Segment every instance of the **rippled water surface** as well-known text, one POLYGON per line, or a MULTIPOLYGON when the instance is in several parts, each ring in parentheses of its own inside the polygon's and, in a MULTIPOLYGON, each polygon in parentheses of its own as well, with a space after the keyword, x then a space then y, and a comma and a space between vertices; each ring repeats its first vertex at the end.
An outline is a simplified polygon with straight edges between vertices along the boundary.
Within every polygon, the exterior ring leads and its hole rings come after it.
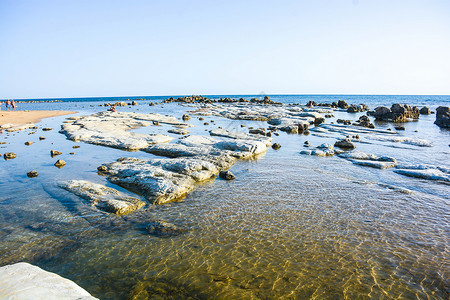
MULTIPOLYGON (((150 298, 173 299, 221 299, 390 298, 449 299, 449 212, 450 186, 446 183, 406 177, 387 170, 372 169, 355 165, 338 157, 311 157, 298 154, 306 140, 315 145, 335 140, 313 136, 281 134, 273 139, 283 147, 249 161, 238 161, 230 170, 238 177, 232 181, 217 179, 203 183, 180 202, 159 206, 149 205, 125 217, 106 214, 94 209, 83 200, 56 187, 57 180, 84 179, 129 192, 111 184, 96 172, 97 166, 125 156, 151 158, 156 157, 144 152, 130 152, 70 141, 57 132, 65 116, 42 120, 38 129, 12 133, 0 133, 0 153, 15 152, 18 158, 0 162, 0 265, 26 261, 73 280, 95 296, 104 299, 150 298), (165 237, 150 235, 145 226, 153 220, 167 221, 184 230, 182 234, 165 237), (68 163, 59 170, 52 165, 59 157, 68 163), (40 175, 36 178, 26 178, 26 171, 37 170, 40 175), (53 148, 64 153, 53 159, 49 153, 53 148), (42 127, 53 127, 52 131, 42 131, 42 127), (24 141, 33 141, 32 146, 25 146, 24 141), (39 136, 46 136, 45 140, 39 141, 39 136)), ((449 133, 432 124, 436 116, 421 116, 419 122, 405 124, 405 135, 428 139, 434 147, 427 148, 399 145, 392 147, 383 143, 358 144, 358 149, 370 153, 393 156, 401 163, 419 163, 449 167, 449 133)), ((207 116, 204 121, 215 120, 207 126, 195 117, 190 122, 195 125, 192 134, 198 134, 219 126, 232 130, 247 131, 240 124, 256 127, 268 127, 265 122, 229 120, 207 116)), ((180 117, 187 108, 174 104, 149 107, 146 102, 132 108, 124 107, 119 110, 143 112, 155 111, 180 117)), ((95 102, 83 103, 63 103, 64 109, 77 110, 83 115, 104 109, 95 102)), ((28 109, 57 107, 57 103, 47 104, 26 104, 28 109)), ((147 133, 166 130, 162 127, 140 128, 136 132, 147 133)), ((336 117, 357 119, 360 114, 335 113, 336 117)), ((377 124, 377 128, 392 128, 393 124, 377 124)))

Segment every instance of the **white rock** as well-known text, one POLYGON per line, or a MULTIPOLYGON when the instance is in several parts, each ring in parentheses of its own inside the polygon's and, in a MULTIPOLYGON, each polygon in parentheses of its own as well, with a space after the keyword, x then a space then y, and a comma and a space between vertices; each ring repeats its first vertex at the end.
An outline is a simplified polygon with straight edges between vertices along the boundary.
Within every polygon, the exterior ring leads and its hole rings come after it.
POLYGON ((36 266, 23 262, 0 267, 0 299, 43 299, 48 300, 55 299, 76 299, 80 300, 97 299, 92 296, 85 290, 73 282, 58 275, 44 270, 36 266))
POLYGON ((141 208, 145 203, 136 198, 128 196, 112 188, 83 180, 71 180, 69 181, 58 182, 58 186, 82 198, 87 200, 99 209, 108 212, 118 214, 125 214, 141 208))

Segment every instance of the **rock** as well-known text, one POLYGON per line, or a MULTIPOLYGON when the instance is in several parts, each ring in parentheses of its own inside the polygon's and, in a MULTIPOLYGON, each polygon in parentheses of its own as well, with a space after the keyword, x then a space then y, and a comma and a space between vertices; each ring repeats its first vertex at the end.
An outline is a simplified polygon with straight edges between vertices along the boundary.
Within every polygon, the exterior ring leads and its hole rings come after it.
POLYGON ((81 299, 85 300, 96 299, 85 290, 73 282, 54 273, 48 272, 36 266, 23 262, 0 267, 0 299, 81 299))
POLYGON ((427 107, 426 106, 420 109, 420 114, 424 115, 428 115, 431 114, 431 110, 427 107))
POLYGON ((73 152, 68 153, 71 155, 75 155, 75 153, 73 152))
POLYGON ((42 128, 43 131, 50 131, 53 129, 51 128, 42 128))
POLYGON ((83 180, 69 180, 69 181, 58 182, 58 186, 88 201, 97 208, 103 211, 120 215, 129 213, 138 209, 145 205, 145 203, 134 197, 128 196, 114 189, 98 184, 83 180))
POLYGON ((50 153, 52 157, 62 154, 62 152, 55 150, 51 150, 50 153))
POLYGON ((260 128, 256 129, 253 129, 249 130, 249 133, 254 134, 266 135, 266 132, 264 128, 260 128))
POLYGON ((34 171, 27 172, 27 176, 31 178, 32 177, 37 177, 39 175, 37 171, 33 170, 34 171))
POLYGON ((234 174, 230 171, 228 170, 224 170, 226 171, 220 171, 219 176, 221 178, 227 180, 232 180, 236 178, 234 174))
POLYGON ((42 136, 41 137, 40 135, 39 140, 45 140, 46 138, 42 136))
POLYGON ((106 175, 108 175, 107 179, 112 183, 117 184, 134 192, 143 195, 146 199, 155 204, 163 204, 169 202, 176 201, 184 196, 195 188, 197 182, 203 181, 214 177, 219 171, 218 166, 221 164, 215 160, 214 157, 202 156, 197 157, 193 157, 166 159, 141 160, 136 158, 121 158, 114 162, 107 165, 106 175))
POLYGON ((368 110, 368 109, 367 105, 362 104, 358 105, 351 104, 348 108, 347 111, 348 113, 352 113, 361 112, 368 110))
POLYGON ((171 129, 167 131, 170 133, 182 135, 186 135, 190 133, 190 131, 186 129, 178 128, 174 129, 171 129))
POLYGON ((103 165, 101 166, 100 166, 96 169, 100 172, 106 172, 107 171, 107 167, 103 165))
POLYGON ((435 124, 442 128, 450 128, 450 108, 448 107, 441 106, 437 108, 436 113, 436 119, 434 123, 435 124))
POLYGON ((281 148, 281 145, 278 143, 274 143, 273 145, 272 143, 272 148, 275 150, 277 150, 281 148))
POLYGON ((400 131, 404 131, 405 129, 405 127, 401 126, 394 126, 395 129, 400 131))
POLYGON ((102 112, 89 116, 82 117, 71 124, 63 124, 60 132, 66 135, 68 139, 75 141, 82 141, 88 143, 127 150, 137 150, 148 147, 149 144, 164 143, 171 141, 173 137, 161 134, 141 134, 130 132, 130 130, 144 126, 149 126, 151 121, 156 121, 160 123, 169 124, 173 126, 183 125, 189 127, 193 126, 182 122, 173 117, 164 116, 157 114, 143 114, 119 112, 114 113, 108 112, 102 112))
POLYGON ((337 119, 336 122, 342 124, 346 125, 350 125, 351 124, 351 120, 349 120, 337 119))
POLYGON ((320 149, 328 149, 333 150, 333 145, 325 143, 322 144, 316 148, 320 149))
POLYGON ((179 228, 173 224, 163 221, 153 221, 148 224, 146 228, 149 234, 160 237, 167 237, 176 236, 184 233, 188 230, 180 228, 179 228))
POLYGON ((17 157, 17 155, 15 153, 11 152, 7 152, 6 154, 5 152, 3 156, 5 160, 13 159, 17 157))
POLYGON ((190 118, 192 117, 187 114, 183 114, 182 119, 185 121, 192 119, 190 118))
POLYGON ((355 147, 355 145, 349 140, 351 139, 346 138, 346 139, 335 142, 334 146, 343 149, 354 149, 355 147))
POLYGON ((77 149, 81 147, 79 145, 75 145, 71 147, 74 149, 77 149))
POLYGON ((134 107, 135 106, 139 104, 137 102, 133 100, 131 103, 134 107))
POLYGON ((393 171, 396 173, 406 176, 424 179, 429 180, 435 180, 439 181, 450 182, 450 175, 448 171, 448 170, 436 168, 428 167, 419 168, 415 167, 406 167, 404 168, 400 168, 393 171))
POLYGON ((349 160, 353 163, 357 165, 366 166, 374 168, 383 169, 395 167, 397 163, 396 159, 391 157, 378 157, 372 154, 368 154, 360 151, 352 151, 350 152, 345 152, 338 155, 339 157, 344 158, 349 160))
POLYGON ((65 161, 60 159, 61 160, 59 160, 54 164, 56 167, 61 168, 66 165, 66 162, 65 161))
POLYGON ((345 100, 339 100, 337 104, 338 107, 342 109, 347 109, 349 106, 346 102, 345 100))
POLYGON ((25 146, 26 144, 28 146, 33 144, 33 142, 29 141, 25 142, 25 146))
POLYGON ((152 124, 155 126, 159 126, 160 125, 158 121, 152 121, 152 124))
POLYGON ((382 106, 375 108, 374 112, 367 112, 374 116, 376 120, 380 121, 401 122, 406 122, 412 119, 418 119, 420 115, 418 107, 412 107, 412 109, 409 105, 401 104, 392 104, 391 109, 382 106))

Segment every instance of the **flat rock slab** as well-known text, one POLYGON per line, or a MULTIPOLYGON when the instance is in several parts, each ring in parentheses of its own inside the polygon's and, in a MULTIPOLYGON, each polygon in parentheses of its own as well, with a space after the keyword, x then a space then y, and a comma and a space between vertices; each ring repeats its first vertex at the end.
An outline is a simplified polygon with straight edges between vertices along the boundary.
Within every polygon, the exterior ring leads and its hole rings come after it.
POLYGON ((441 181, 450 182, 450 174, 439 169, 435 168, 431 168, 427 169, 400 169, 394 170, 394 172, 402 175, 412 177, 424 179, 429 180, 434 180, 441 181))
POLYGON ((84 300, 93 299, 97 299, 89 294, 88 292, 73 282, 58 275, 44 270, 38 267, 27 263, 22 262, 11 265, 8 265, 0 268, 0 298, 3 299, 58 299, 80 299, 84 300))
POLYGON ((67 138, 74 141, 78 141, 121 149, 128 150, 139 150, 147 147, 151 144, 164 143, 168 143, 174 139, 166 134, 138 134, 129 131, 141 127, 151 126, 154 122, 168 124, 175 126, 191 127, 192 125, 178 121, 176 118, 164 116, 157 114, 145 114, 129 113, 107 112, 102 112, 93 115, 81 117, 75 120, 67 120, 72 122, 62 124, 60 133, 65 134, 67 138))
POLYGON ((194 189, 197 182, 206 180, 218 174, 219 170, 215 164, 204 159, 190 157, 188 158, 158 159, 146 160, 142 160, 135 158, 121 158, 114 162, 106 165, 107 171, 104 173, 108 175, 108 180, 112 182, 144 196, 150 201, 155 204, 162 204, 178 200, 194 189))
POLYGON ((103 211, 121 215, 122 214, 126 214, 138 209, 145 205, 145 203, 136 198, 128 196, 114 189, 98 184, 82 180, 71 180, 69 181, 58 182, 58 186, 92 203, 94 206, 103 211))

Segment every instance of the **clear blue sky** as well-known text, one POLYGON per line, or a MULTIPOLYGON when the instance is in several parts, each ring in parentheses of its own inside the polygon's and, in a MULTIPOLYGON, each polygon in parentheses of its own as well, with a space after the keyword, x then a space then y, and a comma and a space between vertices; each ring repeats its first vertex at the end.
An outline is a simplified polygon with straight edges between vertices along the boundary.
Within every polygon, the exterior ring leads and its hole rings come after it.
POLYGON ((125 1, 101 0, 45 1, 0 0, 0 98, 24 98, 196 94, 257 94, 263 91, 268 94, 286 93, 317 94, 450 94, 450 0, 370 0, 248 1, 244 0, 204 1, 176 0, 144 1, 135 0, 125 1))

